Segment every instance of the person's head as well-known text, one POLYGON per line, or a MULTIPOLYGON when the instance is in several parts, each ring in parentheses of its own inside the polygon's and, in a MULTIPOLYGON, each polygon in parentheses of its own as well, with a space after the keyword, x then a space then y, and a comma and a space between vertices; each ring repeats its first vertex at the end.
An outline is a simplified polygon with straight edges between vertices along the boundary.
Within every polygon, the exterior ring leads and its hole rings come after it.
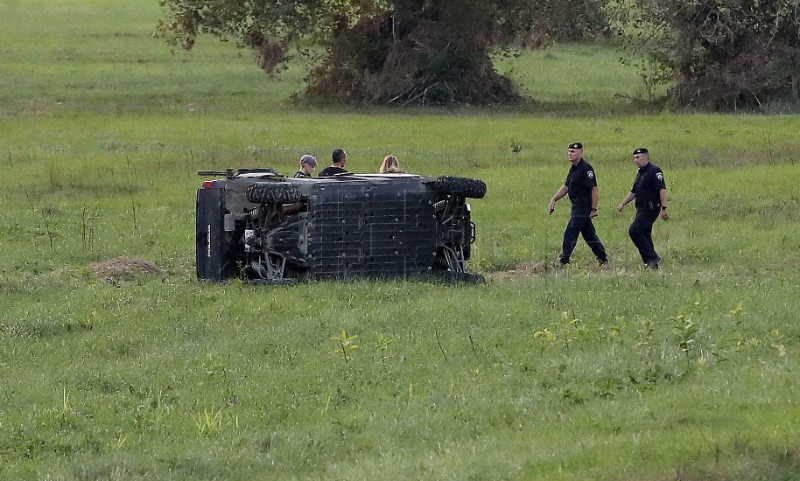
POLYGON ((399 172, 399 162, 396 156, 392 155, 387 155, 383 160, 382 164, 381 164, 379 172, 382 173, 395 173, 399 172))
POLYGON ((299 161, 300 163, 300 169, 306 174, 310 174, 314 171, 317 166, 317 161, 315 157, 307 154, 302 156, 299 161))
POLYGON ((568 160, 574 164, 582 159, 583 149, 583 145, 579 142, 569 144, 568 149, 568 160))
POLYGON ((332 163, 337 166, 342 167, 345 163, 347 159, 347 155, 345 151, 341 149, 335 149, 332 154, 332 163))
POLYGON ((647 148, 638 148, 633 151, 633 158, 635 163, 639 168, 643 167, 649 163, 649 152, 647 148))

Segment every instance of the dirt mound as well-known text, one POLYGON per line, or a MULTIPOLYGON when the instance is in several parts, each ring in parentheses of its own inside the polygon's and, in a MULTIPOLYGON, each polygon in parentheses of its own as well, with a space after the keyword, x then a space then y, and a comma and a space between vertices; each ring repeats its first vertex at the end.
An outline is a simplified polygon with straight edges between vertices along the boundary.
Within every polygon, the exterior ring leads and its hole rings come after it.
POLYGON ((499 280, 511 279, 540 274, 544 273, 551 269, 547 262, 541 261, 537 262, 531 262, 518 265, 511 269, 489 273, 485 276, 490 279, 499 280))
POLYGON ((157 266, 150 262, 142 259, 137 259, 125 257, 119 257, 111 260, 93 263, 90 266, 96 276, 104 278, 110 281, 116 281, 131 280, 138 275, 145 274, 160 274, 161 270, 157 266))

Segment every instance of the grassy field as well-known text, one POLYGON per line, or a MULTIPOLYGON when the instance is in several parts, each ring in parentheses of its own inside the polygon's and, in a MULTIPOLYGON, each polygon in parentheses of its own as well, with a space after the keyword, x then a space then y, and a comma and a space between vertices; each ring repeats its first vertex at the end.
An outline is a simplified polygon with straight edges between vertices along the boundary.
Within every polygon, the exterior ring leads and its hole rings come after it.
POLYGON ((498 61, 498 68, 517 79, 533 100, 516 107, 387 110, 302 106, 288 100, 302 87, 303 68, 295 64, 284 76, 268 78, 231 44, 202 38, 193 52, 173 52, 152 34, 160 13, 157 2, 82 0, 0 0, 0 165, 5 181, 0 206, 0 480, 287 480, 346 479, 696 481, 800 479, 800 394, 797 380, 800 332, 797 321, 800 250, 800 116, 650 114, 634 98, 643 95, 637 74, 616 63, 617 53, 606 47, 565 45, 498 61), (372 173, 386 153, 395 153, 409 172, 481 178, 490 186, 486 198, 471 203, 479 234, 470 267, 488 277, 484 286, 451 286, 409 281, 322 282, 282 288, 258 288, 240 283, 200 284, 194 278, 194 200, 198 170, 269 165, 289 174, 301 154, 310 152, 325 160, 336 146, 348 149, 350 169, 372 173), (566 144, 581 140, 599 176, 602 206, 596 228, 611 254, 611 268, 597 269, 587 245, 579 243, 571 269, 553 270, 569 207, 562 201, 551 217, 546 204, 567 174, 566 144), (646 145, 668 178, 673 219, 655 225, 655 243, 664 261, 661 272, 645 271, 626 234, 633 212, 614 213, 636 175, 630 151, 646 145))

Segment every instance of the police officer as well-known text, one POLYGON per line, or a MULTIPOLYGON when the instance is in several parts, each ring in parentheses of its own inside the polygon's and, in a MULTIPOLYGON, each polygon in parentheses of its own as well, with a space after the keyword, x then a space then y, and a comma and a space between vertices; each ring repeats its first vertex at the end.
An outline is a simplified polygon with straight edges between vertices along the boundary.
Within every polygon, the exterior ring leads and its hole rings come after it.
POLYGON ((596 233, 592 220, 598 216, 599 192, 595 172, 590 164, 583 159, 583 147, 581 143, 573 143, 568 146, 568 158, 572 165, 569 171, 565 182, 552 197, 549 204, 549 210, 551 214, 555 209, 556 202, 568 194, 572 206, 570 218, 564 233, 562 249, 558 259, 562 266, 570 263, 570 257, 577 243, 579 233, 584 238, 596 257, 600 265, 607 264, 607 255, 604 247, 596 233))
POLYGON ((639 170, 631 190, 616 210, 622 212, 626 205, 635 199, 636 215, 629 229, 629 236, 637 248, 646 267, 658 270, 661 259, 655 250, 652 238, 652 227, 659 215, 665 221, 669 219, 666 185, 662 170, 657 165, 650 163, 648 148, 637 148, 633 153, 633 159, 639 170))

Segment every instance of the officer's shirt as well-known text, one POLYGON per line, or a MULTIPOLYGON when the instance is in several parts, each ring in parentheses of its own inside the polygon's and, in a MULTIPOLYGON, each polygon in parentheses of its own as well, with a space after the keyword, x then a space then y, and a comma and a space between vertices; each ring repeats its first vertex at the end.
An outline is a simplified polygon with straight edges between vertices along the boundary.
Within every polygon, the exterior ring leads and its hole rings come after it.
POLYGON ((666 189, 666 186, 662 170, 655 164, 650 163, 640 168, 631 190, 635 195, 635 205, 638 207, 648 204, 649 207, 654 208, 660 206, 660 197, 659 193, 661 189, 666 189))
POLYGON ((596 176, 592 167, 589 163, 582 159, 577 164, 572 166, 569 171, 564 185, 568 187, 568 193, 570 201, 574 204, 591 204, 591 192, 593 188, 597 186, 596 176))

